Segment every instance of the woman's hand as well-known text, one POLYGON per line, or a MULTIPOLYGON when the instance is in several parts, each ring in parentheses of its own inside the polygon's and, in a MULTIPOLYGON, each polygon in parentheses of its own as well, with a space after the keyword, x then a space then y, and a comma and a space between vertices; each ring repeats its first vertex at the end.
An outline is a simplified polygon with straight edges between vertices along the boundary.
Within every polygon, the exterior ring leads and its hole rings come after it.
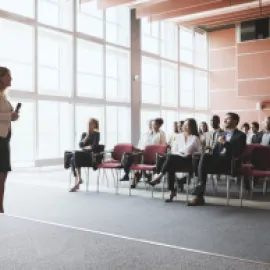
POLYGON ((20 115, 16 112, 14 110, 11 114, 11 121, 15 121, 18 120, 19 116, 20 115))
POLYGON ((82 149, 87 150, 91 150, 93 148, 90 146, 86 146, 82 149))

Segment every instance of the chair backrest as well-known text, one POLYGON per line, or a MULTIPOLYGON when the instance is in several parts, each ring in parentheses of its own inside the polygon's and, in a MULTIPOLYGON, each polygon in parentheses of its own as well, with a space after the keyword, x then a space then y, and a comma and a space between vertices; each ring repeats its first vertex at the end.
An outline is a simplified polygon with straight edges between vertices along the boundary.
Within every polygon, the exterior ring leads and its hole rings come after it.
POLYGON ((146 164, 155 164, 156 162, 156 157, 157 153, 160 154, 165 154, 167 150, 167 145, 149 145, 147 146, 146 146, 143 157, 143 163, 146 164))
POLYGON ((253 148, 255 149, 252 152, 251 158, 251 162, 255 170, 257 169, 260 170, 270 170, 270 146, 264 146, 262 147, 253 148))
POLYGON ((133 145, 131 144, 118 144, 114 146, 114 149, 112 153, 112 157, 114 160, 121 161, 122 157, 124 153, 131 153, 133 149, 133 145))

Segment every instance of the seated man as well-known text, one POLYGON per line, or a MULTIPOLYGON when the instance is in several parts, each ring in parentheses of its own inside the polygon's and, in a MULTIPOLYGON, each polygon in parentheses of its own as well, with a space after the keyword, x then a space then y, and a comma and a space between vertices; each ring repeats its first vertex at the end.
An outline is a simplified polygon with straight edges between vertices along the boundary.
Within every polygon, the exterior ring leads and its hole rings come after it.
POLYGON ((205 205, 204 196, 208 174, 222 174, 231 170, 231 163, 233 158, 240 157, 243 153, 245 149, 246 145, 246 135, 242 132, 237 129, 237 126, 239 122, 239 115, 235 113, 226 113, 224 124, 225 122, 225 126, 226 132, 220 134, 218 141, 215 146, 211 155, 207 153, 202 155, 199 162, 198 168, 198 172, 199 184, 195 189, 193 193, 197 197, 187 205, 192 206, 205 205))
POLYGON ((264 129, 256 134, 255 143, 260 144, 264 146, 270 146, 270 116, 267 116, 263 122, 264 124, 264 129))

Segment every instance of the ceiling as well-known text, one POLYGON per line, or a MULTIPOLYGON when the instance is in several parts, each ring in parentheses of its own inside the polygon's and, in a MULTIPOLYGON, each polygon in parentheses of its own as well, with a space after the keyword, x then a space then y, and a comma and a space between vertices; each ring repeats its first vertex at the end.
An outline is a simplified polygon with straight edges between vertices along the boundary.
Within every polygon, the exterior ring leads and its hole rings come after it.
MULTIPOLYGON (((270 17, 270 0, 97 0, 98 6, 102 9, 119 5, 126 5, 136 9, 136 14, 138 18, 142 18, 146 17, 153 21, 167 20, 175 22, 176 24, 188 27, 201 27, 207 29, 216 28, 221 26, 235 24, 244 21, 266 17, 270 17)), ((81 0, 82 3, 92 1, 94 0, 81 0)))

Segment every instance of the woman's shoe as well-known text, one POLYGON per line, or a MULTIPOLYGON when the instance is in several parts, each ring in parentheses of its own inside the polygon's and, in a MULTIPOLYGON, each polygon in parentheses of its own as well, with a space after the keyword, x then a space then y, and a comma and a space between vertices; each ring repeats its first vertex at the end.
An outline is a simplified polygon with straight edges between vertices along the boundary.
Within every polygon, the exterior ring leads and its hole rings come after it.
POLYGON ((152 186, 154 186, 160 183, 163 176, 163 174, 160 174, 152 181, 148 183, 152 186))
POLYGON ((170 198, 165 200, 166 203, 169 203, 173 201, 174 197, 176 197, 176 191, 173 191, 170 196, 170 198))
POLYGON ((69 192, 77 192, 75 191, 79 190, 79 185, 76 185, 72 188, 71 188, 69 192))
POLYGON ((83 180, 81 179, 80 178, 79 185, 83 184, 83 180))

